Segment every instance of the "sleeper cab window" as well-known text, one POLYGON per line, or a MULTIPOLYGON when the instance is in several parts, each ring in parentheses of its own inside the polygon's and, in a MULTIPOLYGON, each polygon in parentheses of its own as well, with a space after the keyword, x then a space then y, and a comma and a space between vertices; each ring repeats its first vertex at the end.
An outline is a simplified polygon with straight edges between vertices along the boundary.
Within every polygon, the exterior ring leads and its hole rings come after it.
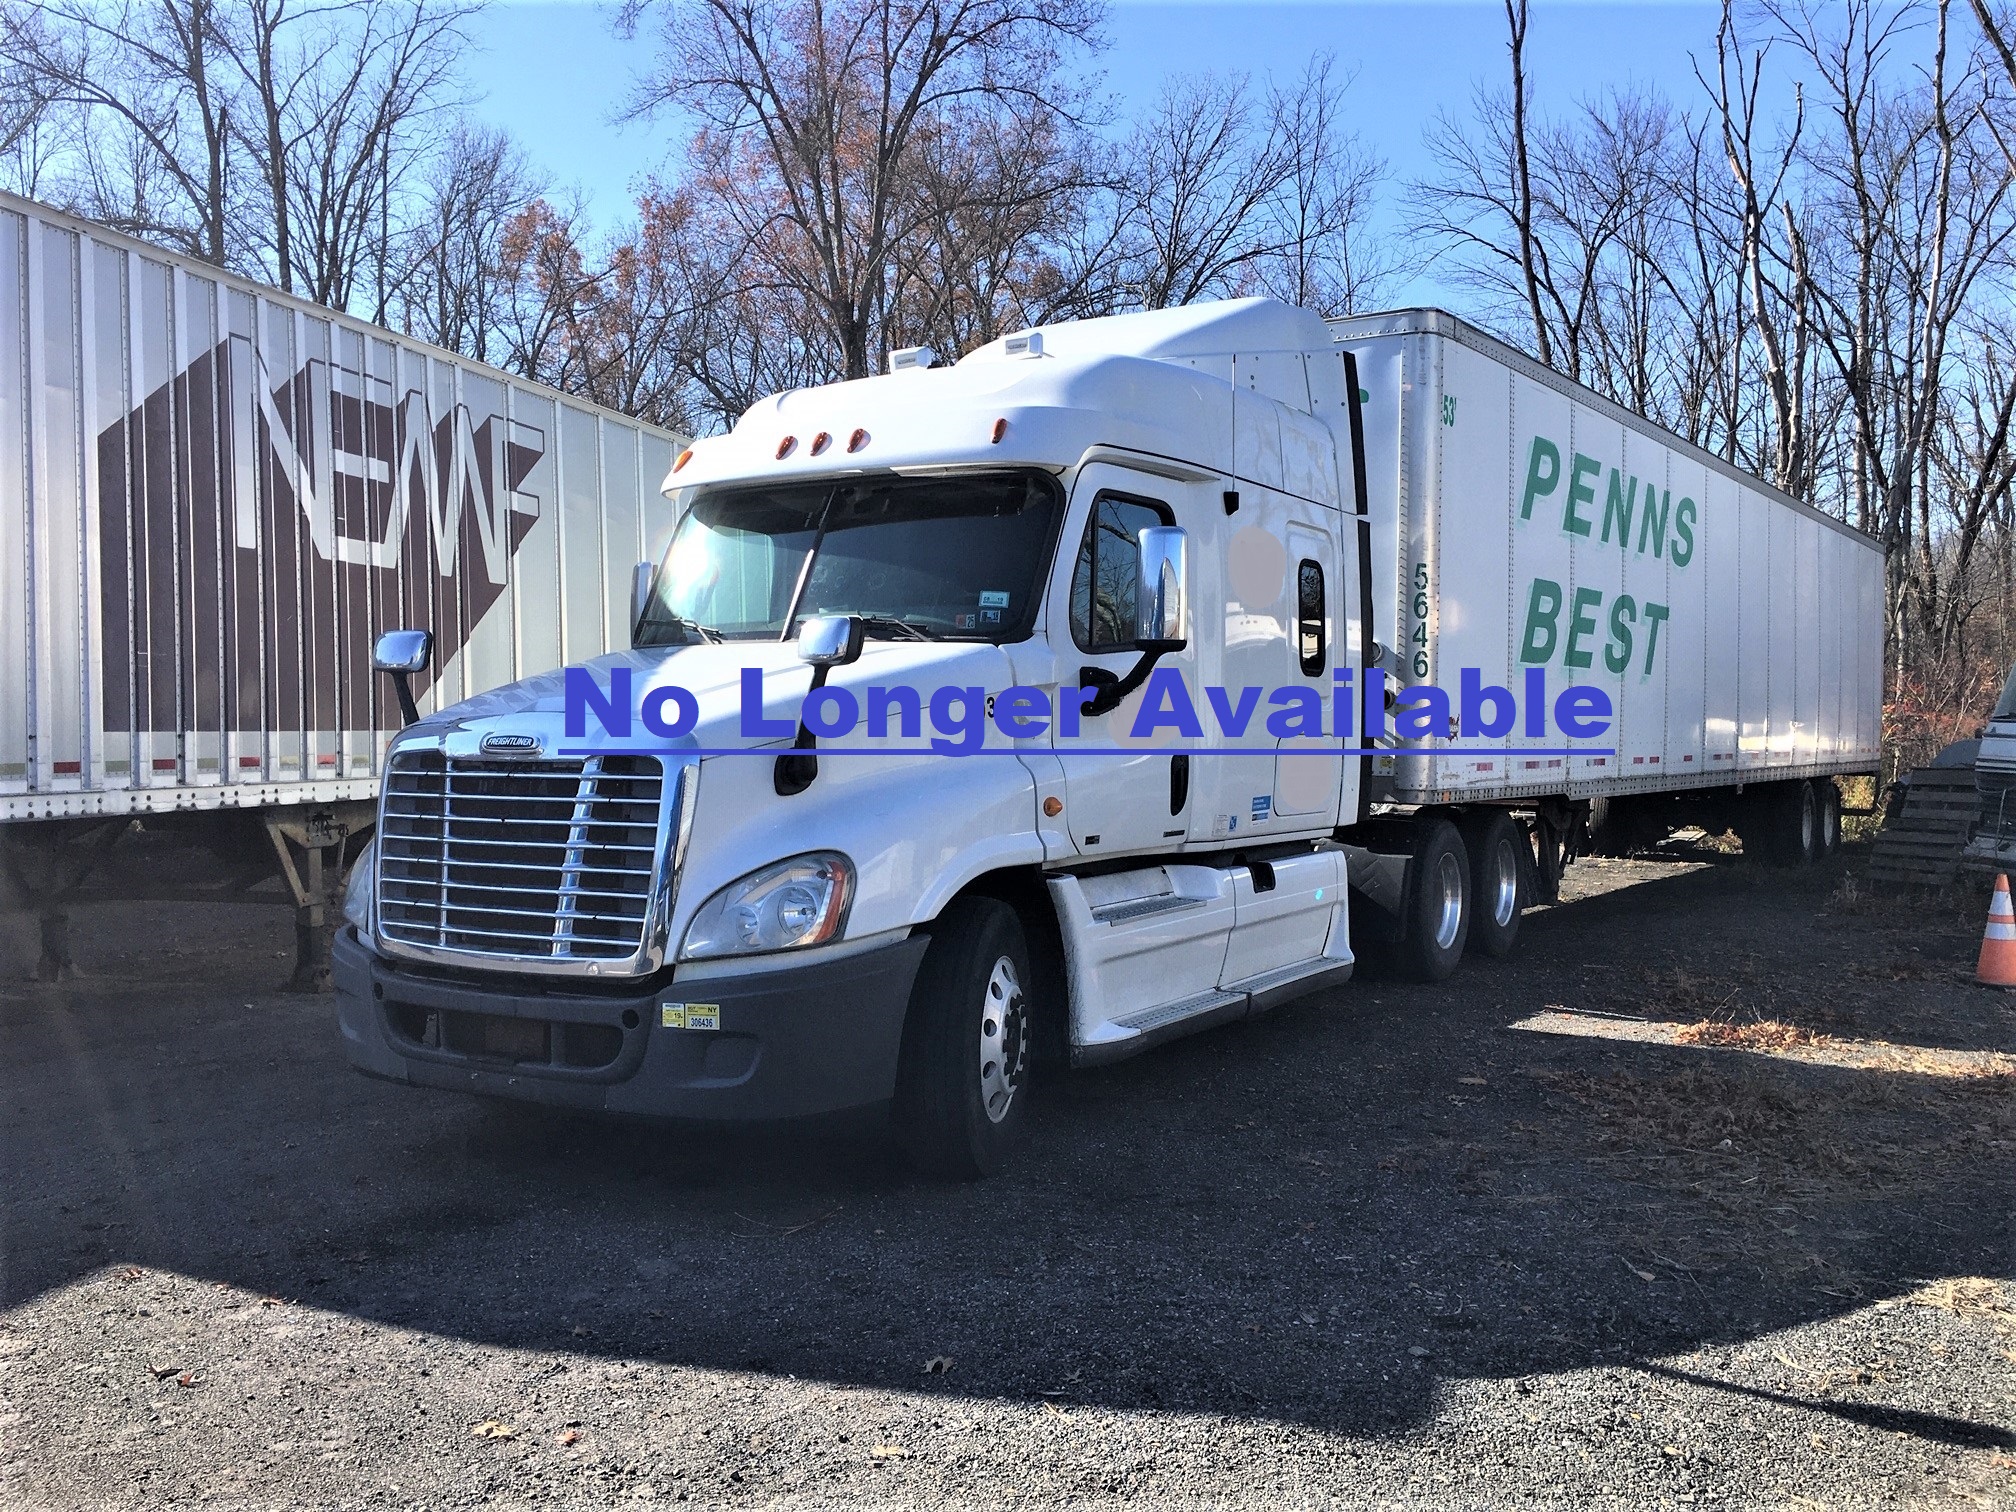
POLYGON ((1171 511, 1160 503, 1128 496, 1104 494, 1095 501, 1073 574, 1070 604, 1072 638, 1079 648, 1089 653, 1131 651, 1135 646, 1138 569, 1138 534, 1142 529, 1172 523, 1171 511))
POLYGON ((1309 677, 1321 676, 1326 666, 1325 617, 1325 598, 1323 574, 1320 563, 1310 558, 1300 561, 1297 577, 1297 609, 1298 657, 1302 674, 1309 677))

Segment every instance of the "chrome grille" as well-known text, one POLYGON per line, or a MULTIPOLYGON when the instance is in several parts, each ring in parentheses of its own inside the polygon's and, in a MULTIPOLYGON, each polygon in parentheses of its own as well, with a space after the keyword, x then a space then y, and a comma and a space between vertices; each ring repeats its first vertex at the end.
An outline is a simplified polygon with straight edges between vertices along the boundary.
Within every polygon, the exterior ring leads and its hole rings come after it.
POLYGON ((449 951, 552 961, 604 961, 629 959, 643 948, 660 840, 664 778, 661 762, 653 756, 595 756, 579 760, 501 760, 457 757, 423 750, 395 753, 385 776, 378 835, 378 931, 391 942, 449 951))

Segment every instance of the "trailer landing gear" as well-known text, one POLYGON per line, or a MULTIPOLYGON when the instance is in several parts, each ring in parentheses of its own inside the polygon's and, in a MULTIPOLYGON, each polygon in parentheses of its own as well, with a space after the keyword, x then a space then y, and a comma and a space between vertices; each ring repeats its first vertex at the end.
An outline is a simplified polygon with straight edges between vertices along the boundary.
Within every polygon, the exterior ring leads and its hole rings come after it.
POLYGON ((38 916, 39 950, 35 978, 45 983, 71 979, 76 971, 69 944, 68 907, 76 893, 111 846, 126 829, 129 821, 122 818, 49 821, 31 825, 10 826, 0 837, 0 872, 13 907, 38 916))
POLYGON ((330 990, 330 951, 336 913, 334 892, 343 879, 343 853, 350 836, 373 822, 369 805, 344 804, 298 816, 267 814, 263 824, 295 908, 296 962, 287 990, 320 994, 330 990), (296 866, 293 850, 302 852, 302 865, 296 866))
POLYGON ((145 815, 137 832, 131 817, 34 821, 0 827, 0 908, 37 915, 40 932, 36 979, 52 983, 75 976, 68 913, 79 904, 116 901, 218 902, 295 908, 296 958, 288 990, 321 993, 329 988, 329 951, 337 912, 334 897, 352 841, 375 823, 375 806, 367 800, 281 813, 232 810, 145 815), (259 888, 277 873, 285 891, 259 888), (132 853, 113 851, 124 837, 132 853))

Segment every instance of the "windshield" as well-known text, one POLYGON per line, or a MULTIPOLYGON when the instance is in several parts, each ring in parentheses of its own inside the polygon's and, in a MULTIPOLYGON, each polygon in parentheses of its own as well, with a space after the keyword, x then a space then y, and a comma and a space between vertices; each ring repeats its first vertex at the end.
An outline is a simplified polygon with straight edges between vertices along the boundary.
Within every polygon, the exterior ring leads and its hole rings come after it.
POLYGON ((2016 666, 2011 671, 1991 718, 1996 721, 2016 719, 2016 666))
POLYGON ((1018 640, 1030 633, 1060 503, 1056 482, 1041 473, 1015 472, 910 479, 894 477, 813 481, 702 492, 687 509, 661 565, 639 630, 638 645, 678 644, 700 639, 785 639, 810 615, 851 614, 869 617, 870 636, 1018 640))

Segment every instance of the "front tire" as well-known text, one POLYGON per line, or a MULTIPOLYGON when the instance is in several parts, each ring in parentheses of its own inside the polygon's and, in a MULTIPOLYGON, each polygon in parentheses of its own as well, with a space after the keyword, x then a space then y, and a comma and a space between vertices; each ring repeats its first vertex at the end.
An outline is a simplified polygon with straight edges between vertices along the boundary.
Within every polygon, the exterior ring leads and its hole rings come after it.
POLYGON ((996 1172, 1005 1162, 1022 1132, 1031 1059, 1032 1009, 1025 992, 1034 979, 1024 930, 1014 909, 995 898, 972 897, 956 900, 938 920, 912 990, 899 1066, 895 1105, 897 1134, 907 1161, 919 1170, 969 1180, 996 1172))
POLYGON ((1403 922, 1405 930, 1398 952, 1398 966, 1407 979, 1432 984, 1447 979, 1460 964, 1471 925, 1470 861, 1458 830, 1445 818, 1418 821, 1403 922))
POLYGON ((1509 816, 1497 810, 1468 815, 1461 829, 1470 864, 1470 915, 1466 948, 1473 953, 1493 959, 1505 959, 1513 953, 1519 935, 1525 894, 1522 852, 1530 859, 1530 848, 1522 831, 1509 816))

